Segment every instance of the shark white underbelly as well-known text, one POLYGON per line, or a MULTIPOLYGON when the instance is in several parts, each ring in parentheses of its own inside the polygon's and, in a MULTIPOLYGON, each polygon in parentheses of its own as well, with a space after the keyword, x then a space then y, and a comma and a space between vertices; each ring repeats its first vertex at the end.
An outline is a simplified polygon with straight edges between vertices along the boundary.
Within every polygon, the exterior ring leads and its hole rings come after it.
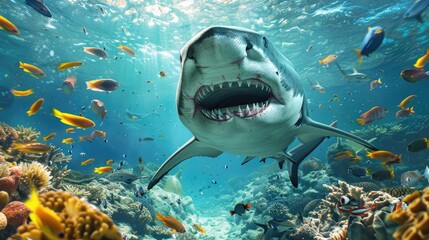
POLYGON ((281 168, 286 161, 293 186, 298 186, 298 166, 327 136, 334 136, 347 138, 373 150, 377 150, 372 144, 347 132, 311 120, 307 114, 306 100, 302 82, 293 64, 280 53, 265 36, 246 29, 222 26, 214 26, 201 31, 184 46, 181 52, 181 73, 177 93, 177 105, 179 116, 184 125, 195 135, 178 150, 169 157, 153 176, 148 186, 149 190, 165 175, 180 162, 195 156, 203 156, 216 157, 224 152, 247 156, 243 164, 255 157, 277 159, 281 168), (288 147, 297 137, 302 143, 288 152, 288 147))

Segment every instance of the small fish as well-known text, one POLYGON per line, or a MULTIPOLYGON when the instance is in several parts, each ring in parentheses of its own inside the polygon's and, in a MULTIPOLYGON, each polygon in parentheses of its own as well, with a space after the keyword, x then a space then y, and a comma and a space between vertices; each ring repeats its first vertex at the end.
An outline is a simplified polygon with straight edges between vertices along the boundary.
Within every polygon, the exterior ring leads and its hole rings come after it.
POLYGON ((43 140, 46 141, 52 139, 56 134, 57 133, 53 132, 47 135, 48 136, 43 137, 43 140))
POLYGON ((212 185, 213 184, 217 184, 217 181, 215 180, 211 180, 212 185))
POLYGON ((139 164, 142 164, 143 162, 143 160, 141 156, 139 156, 138 160, 139 164))
POLYGON ((107 136, 106 132, 99 130, 94 130, 90 135, 93 139, 100 138, 105 138, 107 136))
POLYGON ((126 161, 121 161, 118 166, 117 170, 121 170, 126 163, 126 161))
POLYGON ((141 186, 139 187, 138 187, 135 193, 136 198, 137 197, 141 197, 145 195, 147 191, 148 190, 146 190, 141 186))
POLYGON ((41 14, 47 17, 51 18, 52 16, 52 14, 46 5, 45 5, 43 0, 26 0, 26 4, 28 5, 41 14))
POLYGON ((329 102, 334 102, 339 103, 340 101, 341 100, 337 97, 332 97, 334 98, 329 99, 329 102))
POLYGON ((339 160, 350 159, 354 158, 354 154, 350 151, 341 151, 334 155, 334 160, 339 160))
POLYGON ((354 165, 352 166, 350 166, 347 171, 348 173, 353 175, 354 176, 362 178, 366 177, 371 175, 372 172, 370 168, 366 168, 354 165))
POLYGON ((93 99, 91 102, 91 103, 90 107, 97 116, 101 116, 102 121, 104 121, 105 116, 107 112, 104 107, 104 103, 101 101, 97 99, 93 99))
POLYGON ((240 216, 245 213, 245 212, 250 210, 250 205, 251 207, 250 203, 245 204, 241 203, 239 203, 235 205, 234 210, 230 210, 230 214, 232 217, 235 213, 236 214, 240 216))
POLYGON ((73 115, 74 114, 60 112, 60 111, 54 108, 52 110, 53 115, 61 120, 62 123, 73 126, 79 128, 85 129, 87 128, 94 127, 95 125, 95 123, 91 120, 87 118, 81 116, 73 115))
POLYGON ((31 116, 37 113, 41 108, 44 101, 44 98, 40 98, 34 102, 31 106, 29 110, 26 112, 28 116, 31 116))
POLYGON ((154 139, 150 137, 146 137, 144 138, 139 138, 139 142, 146 141, 154 141, 154 139))
POLYGON ((415 113, 414 108, 412 107, 410 108, 402 109, 398 111, 397 110, 396 117, 397 118, 399 119, 410 116, 415 113))
POLYGON ((399 163, 403 160, 401 160, 401 156, 396 155, 391 152, 383 150, 377 150, 379 151, 367 152, 366 156, 372 159, 383 160, 382 166, 386 166, 390 165, 394 163, 399 163))
POLYGON ((402 100, 400 104, 397 106, 403 109, 408 107, 407 106, 415 100, 417 96, 415 95, 411 95, 402 100))
POLYGON ((76 82, 76 78, 73 76, 69 76, 63 81, 62 86, 62 90, 65 94, 69 95, 73 92, 76 82))
POLYGON ((62 143, 67 144, 69 144, 74 143, 74 139, 72 138, 64 138, 66 139, 62 139, 62 143))
POLYGON ((114 160, 110 159, 111 160, 107 160, 106 163, 108 165, 110 165, 114 163, 114 160))
POLYGON ((90 135, 84 135, 86 136, 81 136, 79 137, 79 141, 93 142, 94 140, 94 138, 90 135))
POLYGON ((86 156, 86 153, 84 152, 79 153, 80 156, 86 156))
POLYGON ((383 108, 379 106, 375 106, 366 112, 360 115, 362 117, 356 120, 359 125, 366 125, 371 123, 375 120, 382 119, 388 112, 388 110, 383 108))
POLYGON ((83 63, 84 62, 76 61, 71 61, 73 62, 68 62, 60 63, 57 69, 60 70, 66 70, 71 68, 75 68, 82 65, 83 63))
POLYGON ((39 78, 47 77, 46 76, 46 74, 39 68, 31 64, 25 63, 24 63, 20 61, 19 64, 19 68, 23 69, 23 71, 38 79, 39 78))
POLYGON ((94 168, 94 172, 100 174, 101 174, 113 171, 113 168, 110 166, 104 166, 102 167, 94 168))
POLYGON ((93 162, 94 160, 94 158, 90 158, 86 160, 81 162, 81 166, 85 166, 93 162))
MULTIPOLYGON (((47 239, 60 239, 64 238, 64 233, 65 229, 60 216, 53 210, 49 208, 44 206, 40 201, 36 190, 32 186, 30 197, 27 201, 24 202, 25 206, 32 212, 29 216, 32 222, 41 233, 39 234, 47 239)), ((27 237, 24 238, 28 239, 27 237)))
POLYGON ((370 84, 370 88, 371 92, 373 90, 378 86, 382 84, 380 77, 379 79, 375 80, 373 80, 370 84))
POLYGON ((10 33, 15 35, 19 35, 20 33, 18 29, 14 24, 4 17, 0 15, 0 29, 2 29, 10 33))
POLYGON ((410 152, 417 152, 425 150, 429 147, 429 142, 427 138, 422 138, 415 140, 408 144, 407 149, 410 152))
POLYGON ((68 128, 64 131, 68 133, 72 133, 76 130, 73 128, 68 128))
POLYGON ((316 81, 316 84, 312 83, 309 79, 308 81, 309 83, 311 88, 314 90, 319 91, 317 92, 324 94, 322 93, 326 93, 326 91, 324 87, 320 85, 320 83, 316 81))
POLYGON ((328 55, 328 56, 320 60, 319 59, 319 64, 326 65, 333 62, 337 59, 338 56, 336 55, 328 55))
POLYGON ((355 50, 359 57, 359 66, 362 62, 363 56, 365 56, 369 57, 369 53, 370 54, 377 50, 380 45, 382 44, 384 37, 384 33, 383 29, 379 26, 377 26, 372 28, 368 28, 368 32, 363 40, 359 50, 355 50))
POLYGON ((198 224, 194 224, 192 225, 195 230, 203 234, 206 234, 206 230, 203 228, 198 224))
POLYGON ((312 48, 314 46, 310 45, 309 45, 306 50, 306 52, 309 52, 312 48))
POLYGON ((84 52, 85 52, 92 55, 96 56, 103 59, 108 58, 108 54, 103 50, 99 48, 93 47, 84 47, 84 52))
POLYGON ((161 213, 157 212, 156 217, 156 219, 161 221, 162 224, 168 227, 173 230, 173 233, 182 233, 186 232, 184 225, 179 221, 175 218, 170 216, 163 216, 161 213))
POLYGON ((31 154, 41 154, 49 152, 51 150, 50 147, 45 145, 41 143, 36 142, 33 142, 29 143, 13 143, 12 146, 12 150, 16 150, 24 153, 31 154))
POLYGON ((406 19, 413 19, 415 18, 418 22, 423 23, 422 14, 428 7, 429 5, 429 0, 416 0, 413 5, 405 12, 404 17, 406 19))
POLYGON ((119 87, 119 83, 116 81, 112 79, 96 79, 98 80, 94 80, 88 81, 86 82, 87 88, 93 91, 107 92, 111 92, 115 90, 119 87))
POLYGON ((10 91, 14 96, 18 96, 19 97, 32 95, 34 93, 33 90, 34 89, 22 90, 21 91, 19 90, 11 89, 10 91))
POLYGON ((105 210, 106 209, 107 209, 108 204, 107 199, 103 199, 101 203, 101 204, 105 210))
POLYGON ((392 213, 398 210, 403 209, 405 210, 407 206, 406 205, 405 203, 401 201, 401 202, 398 203, 390 206, 390 209, 391 213, 392 213))
POLYGON ((427 49, 426 54, 419 58, 414 65, 415 68, 423 68, 425 64, 429 61, 429 49, 427 49))
POLYGON ((336 65, 340 71, 343 75, 346 80, 352 82, 358 82, 358 83, 362 82, 366 82, 372 80, 365 74, 360 72, 359 73, 357 69, 353 68, 352 69, 353 71, 354 72, 349 74, 345 72, 337 62, 335 62, 336 65))
POLYGON ((160 78, 161 77, 165 77, 166 76, 166 72, 163 70, 162 69, 159 73, 160 78))
POLYGON ((84 34, 87 35, 88 33, 86 27, 82 27, 84 28, 82 29, 84 34))
POLYGON ((132 56, 135 56, 136 54, 134 50, 127 46, 121 45, 119 45, 118 48, 132 56))
POLYGON ((392 180, 394 177, 394 173, 393 168, 389 168, 391 169, 384 169, 377 171, 372 174, 372 179, 377 181, 392 180))
POLYGON ((418 69, 413 68, 409 68, 404 70, 400 73, 401 78, 402 78, 406 81, 411 83, 415 83, 419 81, 425 80, 429 75, 429 71, 427 71, 422 68, 418 69))
POLYGON ((102 15, 105 15, 105 12, 103 8, 101 6, 100 8, 100 13, 101 11, 102 15))
POLYGON ((362 207, 354 208, 350 209, 349 213, 351 214, 349 215, 356 216, 363 216, 365 215, 371 211, 376 208, 376 206, 372 206, 370 207, 362 207))

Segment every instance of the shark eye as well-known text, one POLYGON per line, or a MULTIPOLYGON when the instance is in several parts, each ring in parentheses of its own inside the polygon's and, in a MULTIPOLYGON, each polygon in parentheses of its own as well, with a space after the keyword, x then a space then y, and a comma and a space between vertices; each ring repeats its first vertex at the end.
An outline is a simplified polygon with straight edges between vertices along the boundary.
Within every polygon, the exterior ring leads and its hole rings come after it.
POLYGON ((406 180, 406 182, 410 182, 410 177, 407 177, 406 180))
POLYGON ((264 43, 264 47, 267 48, 268 46, 268 41, 266 37, 264 35, 263 39, 264 43))

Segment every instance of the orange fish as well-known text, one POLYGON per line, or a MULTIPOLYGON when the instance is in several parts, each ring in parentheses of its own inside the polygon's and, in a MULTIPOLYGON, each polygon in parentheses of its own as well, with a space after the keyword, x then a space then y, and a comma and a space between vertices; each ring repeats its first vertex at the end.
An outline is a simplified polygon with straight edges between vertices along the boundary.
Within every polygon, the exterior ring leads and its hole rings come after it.
POLYGON ((0 29, 2 29, 10 33, 15 35, 19 35, 20 33, 18 29, 14 24, 4 17, 0 15, 0 29))
POLYGON ((45 145, 41 143, 36 142, 33 142, 29 143, 13 143, 12 146, 12 150, 17 150, 24 153, 33 154, 39 154, 46 153, 50 151, 50 147, 45 145))
POLYGON ((81 166, 85 166, 93 162, 94 160, 94 158, 90 158, 86 160, 82 162, 81 161, 81 166))
POLYGON ((366 125, 371 123, 375 120, 381 119, 385 116, 384 115, 388 113, 388 110, 383 108, 379 106, 375 106, 368 111, 362 114, 360 118, 356 120, 359 125, 366 125))
POLYGON ((323 59, 319 60, 319 64, 326 65, 333 62, 337 59, 337 55, 329 55, 323 59))
POLYGON ((397 112, 396 114, 396 118, 400 119, 401 118, 409 116, 415 113, 414 109, 413 108, 413 107, 410 108, 402 109, 397 112))
POLYGON ((54 108, 52 110, 53 115, 58 118, 61 119, 61 122, 68 125, 74 126, 74 127, 86 129, 87 128, 94 127, 95 125, 95 123, 91 120, 87 118, 81 116, 75 115, 68 113, 64 113, 54 108))
POLYGON ((106 92, 111 92, 115 90, 119 87, 119 83, 116 81, 112 79, 98 79, 96 80, 86 81, 87 88, 88 89, 95 91, 106 92))
POLYGON ((177 232, 179 233, 183 233, 186 232, 184 225, 179 221, 175 218, 170 216, 163 216, 161 213, 157 212, 156 217, 156 219, 161 221, 162 224, 168 227, 173 230, 173 234, 177 232))
POLYGON ((72 138, 66 138, 62 140, 62 143, 67 144, 69 144, 74 143, 74 139, 72 138))
POLYGON ((132 56, 135 56, 136 55, 134 50, 129 47, 123 45, 119 45, 119 46, 118 48, 125 52, 126 52, 132 56))
POLYGON ((68 133, 72 133, 76 130, 73 128, 68 128, 64 131, 68 133))
POLYGON ((395 163, 399 163, 403 160, 401 160, 401 156, 396 155, 391 152, 383 150, 379 150, 377 151, 369 152, 368 151, 366 156, 372 159, 376 159, 386 161, 382 163, 382 166, 387 166, 395 163))
POLYGON ((44 101, 44 98, 41 98, 35 101, 27 112, 27 115, 30 116, 31 116, 37 113, 40 109, 41 108, 44 101))
POLYGON ((379 79, 375 80, 373 80, 370 84, 370 89, 371 91, 375 89, 375 88, 381 84, 382 84, 380 77, 379 79))
POLYGON ((334 160, 344 160, 348 159, 352 161, 360 161, 361 159, 353 154, 351 151, 341 151, 343 152, 338 152, 336 155, 335 153, 334 160))
POLYGON ((71 62, 66 62, 59 64, 58 69, 59 70, 66 70, 70 68, 75 68, 82 65, 83 63, 79 61, 73 61, 71 62))
POLYGON ((33 92, 34 94, 33 89, 23 90, 19 90, 11 89, 10 92, 15 96, 21 97, 22 96, 28 96, 33 94, 33 92))
POLYGON ((417 96, 415 95, 411 95, 402 100, 400 104, 397 106, 403 109, 407 107, 409 104, 415 100, 417 96))
POLYGON ((48 136, 43 137, 43 140, 46 141, 52 139, 56 134, 57 133, 53 132, 47 135, 48 136))
POLYGON ((202 234, 206 234, 206 230, 199 225, 198 224, 194 224, 192 225, 195 230, 201 232, 202 234))
POLYGON ((107 160, 106 163, 108 165, 110 165, 114 163, 114 160, 110 159, 111 160, 107 160))
POLYGON ((26 63, 24 63, 20 61, 19 64, 19 68, 22 68, 24 72, 26 72, 32 76, 36 78, 41 78, 46 77, 46 74, 39 68, 33 65, 26 63))
POLYGON ((90 135, 93 139, 98 138, 105 138, 107 134, 106 133, 106 132, 99 130, 94 130, 90 135))
POLYGON ((104 166, 102 167, 94 168, 94 172, 99 174, 108 173, 106 172, 110 172, 114 169, 110 166, 104 166))
POLYGON ((426 54, 418 59, 414 65, 414 67, 419 68, 423 68, 425 64, 429 61, 429 49, 427 49, 426 54))

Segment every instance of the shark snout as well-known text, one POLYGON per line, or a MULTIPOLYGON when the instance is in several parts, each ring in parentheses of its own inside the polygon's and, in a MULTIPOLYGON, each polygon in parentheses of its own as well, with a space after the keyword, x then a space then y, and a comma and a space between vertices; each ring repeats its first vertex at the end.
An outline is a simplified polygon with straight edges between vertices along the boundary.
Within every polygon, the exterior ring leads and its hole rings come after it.
POLYGON ((200 35, 200 36, 193 44, 188 47, 187 58, 195 61, 195 65, 199 67, 207 67, 222 66, 232 64, 240 64, 247 55, 247 51, 254 46, 245 36, 237 34, 237 31, 232 31, 228 29, 217 27, 209 29, 200 35))

